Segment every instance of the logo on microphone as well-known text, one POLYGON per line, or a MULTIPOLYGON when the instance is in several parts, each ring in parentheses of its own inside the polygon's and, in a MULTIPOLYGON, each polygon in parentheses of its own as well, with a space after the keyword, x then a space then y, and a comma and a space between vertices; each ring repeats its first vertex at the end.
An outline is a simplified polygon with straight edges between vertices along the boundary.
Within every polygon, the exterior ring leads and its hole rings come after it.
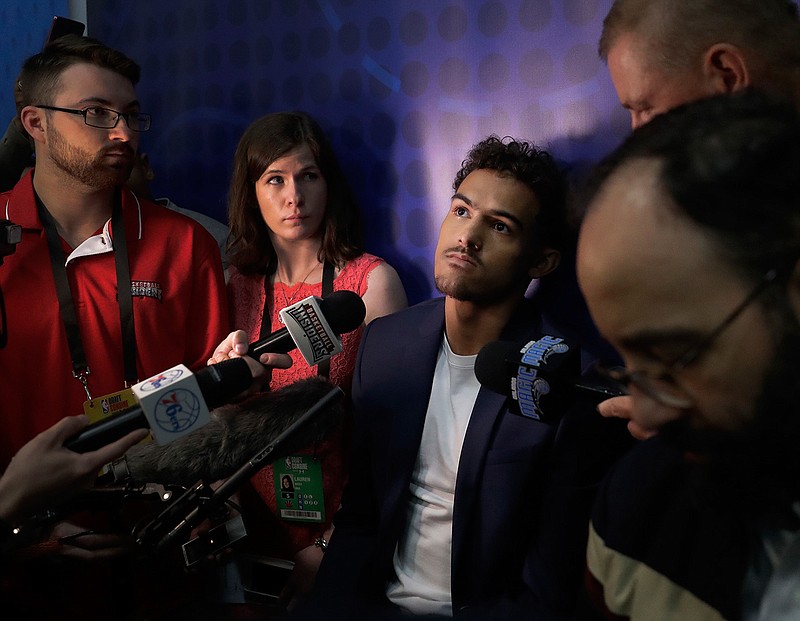
POLYGON ((325 328, 315 307, 310 303, 302 303, 291 307, 287 307, 286 312, 297 324, 303 331, 307 338, 311 348, 314 364, 329 357, 336 348, 336 346, 325 328))
POLYGON ((184 431, 192 427, 196 422, 199 416, 201 408, 201 402, 197 395, 188 390, 179 388, 164 394, 157 402, 154 414, 157 425, 165 431, 175 433, 184 431))
POLYGON ((166 444, 185 434, 190 433, 210 421, 210 414, 203 397, 203 392, 197 378, 186 365, 179 364, 133 386, 131 390, 139 402, 157 444, 166 444))
POLYGON ((541 399, 551 391, 550 383, 538 374, 542 364, 546 363, 551 356, 568 353, 570 348, 561 338, 550 336, 544 336, 538 340, 532 341, 522 348, 522 358, 515 378, 512 378, 512 398, 516 400, 522 415, 537 420, 542 420, 544 416, 541 407, 541 399))
POLYGON ((144 392, 150 392, 159 390, 174 383, 184 376, 184 372, 179 368, 173 368, 150 378, 144 382, 141 383, 139 387, 144 392))

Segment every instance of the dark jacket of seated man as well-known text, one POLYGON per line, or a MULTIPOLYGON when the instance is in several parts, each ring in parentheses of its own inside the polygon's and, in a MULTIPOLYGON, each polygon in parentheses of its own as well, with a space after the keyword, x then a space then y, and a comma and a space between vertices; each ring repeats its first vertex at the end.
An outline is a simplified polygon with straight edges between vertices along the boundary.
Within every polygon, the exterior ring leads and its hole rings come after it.
MULTIPOLYGON (((584 569, 589 512, 597 486, 616 457, 631 443, 625 427, 599 416, 592 401, 579 397, 557 422, 548 424, 510 412, 504 397, 481 386, 468 423, 458 463, 452 517, 451 544, 451 590, 453 615, 481 618, 564 618, 574 609, 584 569)), ((386 596, 387 587, 395 578, 393 559, 406 527, 411 484, 419 452, 435 368, 444 333, 444 298, 421 303, 401 312, 375 320, 365 330, 355 370, 353 387, 354 429, 350 476, 330 545, 317 578, 313 601, 329 617, 380 618, 397 610, 386 596)), ((537 339, 544 334, 567 337, 543 322, 536 301, 525 300, 502 333, 503 340, 537 339)))

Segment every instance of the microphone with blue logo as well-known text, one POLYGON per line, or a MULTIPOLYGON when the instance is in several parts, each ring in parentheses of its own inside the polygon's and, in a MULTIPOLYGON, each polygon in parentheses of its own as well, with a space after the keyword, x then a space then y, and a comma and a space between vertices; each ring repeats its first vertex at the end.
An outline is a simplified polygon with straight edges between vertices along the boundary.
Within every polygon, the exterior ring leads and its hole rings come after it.
POLYGON ((210 410, 227 403, 250 387, 252 380, 252 375, 245 359, 236 358, 202 368, 194 374, 184 364, 179 364, 133 386, 132 390, 138 403, 113 415, 89 425, 63 444, 68 449, 81 453, 95 450, 139 428, 149 428, 156 443, 160 445, 167 444, 200 428, 211 420, 210 410))
POLYGON ((625 393, 600 378, 581 377, 581 358, 578 346, 564 338, 544 334, 538 339, 521 342, 499 341, 490 342, 479 351, 475 364, 475 375, 482 386, 497 393, 507 396, 510 410, 527 418, 547 423, 557 422, 574 401, 577 395, 587 396, 598 402, 625 393))

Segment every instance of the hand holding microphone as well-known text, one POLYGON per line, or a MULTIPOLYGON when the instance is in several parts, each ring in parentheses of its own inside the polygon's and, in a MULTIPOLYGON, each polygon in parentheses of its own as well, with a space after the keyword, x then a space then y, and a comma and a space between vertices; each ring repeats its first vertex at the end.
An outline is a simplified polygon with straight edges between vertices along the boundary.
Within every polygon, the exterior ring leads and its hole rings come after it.
MULTIPOLYGON (((309 366, 317 365, 342 350, 339 335, 357 329, 363 322, 366 315, 366 307, 359 294, 348 290, 337 290, 323 298, 311 295, 279 311, 284 327, 246 346, 246 333, 240 330, 232 333, 217 347, 209 362, 220 362, 230 357, 247 355, 264 363, 264 354, 285 354, 298 347, 309 366)), ((270 357, 270 365, 283 368, 280 364, 273 364, 270 357)))
POLYGON ((264 352, 256 359, 247 355, 250 341, 247 333, 243 330, 234 330, 215 349, 207 364, 211 365, 224 362, 231 359, 242 359, 250 370, 253 381, 242 396, 248 397, 258 393, 268 384, 271 378, 271 369, 285 369, 290 368, 293 362, 290 356, 284 353, 264 352))
POLYGON ((48 505, 52 506, 74 494, 90 488, 100 467, 121 455, 134 444, 146 436, 143 430, 134 431, 95 451, 78 455, 62 446, 65 440, 86 426, 87 420, 85 415, 66 417, 28 442, 15 454, 0 480, 0 518, 12 523, 16 523, 48 505))
MULTIPOLYGON (((209 410, 229 402, 253 386, 253 367, 247 358, 269 359, 276 354, 284 354, 298 347, 309 364, 316 364, 341 351, 340 333, 354 330, 363 322, 366 310, 363 300, 354 292, 341 289, 322 299, 311 296, 283 309, 280 314, 287 326, 247 346, 247 357, 240 357, 242 332, 234 332, 218 347, 212 359, 217 362, 193 374, 183 365, 176 366, 134 386, 133 390, 139 400, 138 404, 91 425, 69 440, 65 445, 75 452, 84 452, 98 448, 135 429, 150 427, 158 444, 166 444, 210 422, 209 410)), ((289 365, 278 357, 276 366, 287 369, 289 365)))
MULTIPOLYGON (((284 327, 259 340, 248 344, 247 334, 241 330, 232 332, 217 348, 209 360, 209 364, 221 362, 230 358, 247 356, 271 368, 289 368, 293 362, 286 354, 297 347, 309 366, 316 365, 341 351, 341 341, 339 335, 355 330, 362 324, 366 315, 366 306, 359 295, 349 290, 338 290, 323 298, 310 296, 281 310, 280 315, 284 327)), ((249 363, 256 386, 268 380, 269 370, 249 363)))

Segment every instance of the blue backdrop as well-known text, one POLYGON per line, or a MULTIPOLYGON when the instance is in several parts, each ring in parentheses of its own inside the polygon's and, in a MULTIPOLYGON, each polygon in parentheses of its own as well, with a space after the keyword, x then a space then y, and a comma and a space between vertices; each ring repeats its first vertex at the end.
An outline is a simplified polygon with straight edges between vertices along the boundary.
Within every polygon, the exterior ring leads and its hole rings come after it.
POLYGON ((0 77, 2 77, 2 88, 0 88, 0 124, 3 132, 14 113, 13 83, 25 59, 41 50, 50 27, 52 17, 56 15, 69 16, 68 0, 4 0, 0 5, 0 77))
MULTIPOLYGON (((579 172, 615 145, 628 131, 629 119, 617 102, 607 71, 595 52, 601 24, 612 0, 408 0, 401 2, 386 0, 87 0, 88 33, 130 55, 142 65, 144 75, 137 91, 144 110, 153 114, 153 128, 141 141, 156 171, 154 191, 184 207, 201 211, 225 221, 225 202, 233 153, 239 137, 248 123, 267 112, 301 108, 316 117, 329 134, 360 200, 366 223, 368 250, 386 258, 397 268, 413 302, 433 295, 432 262, 438 227, 450 201, 452 179, 469 147, 490 133, 530 139, 550 149, 565 166, 579 172)), ((65 3, 20 2, 16 9, 2 9, 7 22, 36 24, 33 35, 19 39, 15 50, 22 59, 40 48, 52 13, 65 3)), ((7 60, 16 76, 20 60, 7 60)))

